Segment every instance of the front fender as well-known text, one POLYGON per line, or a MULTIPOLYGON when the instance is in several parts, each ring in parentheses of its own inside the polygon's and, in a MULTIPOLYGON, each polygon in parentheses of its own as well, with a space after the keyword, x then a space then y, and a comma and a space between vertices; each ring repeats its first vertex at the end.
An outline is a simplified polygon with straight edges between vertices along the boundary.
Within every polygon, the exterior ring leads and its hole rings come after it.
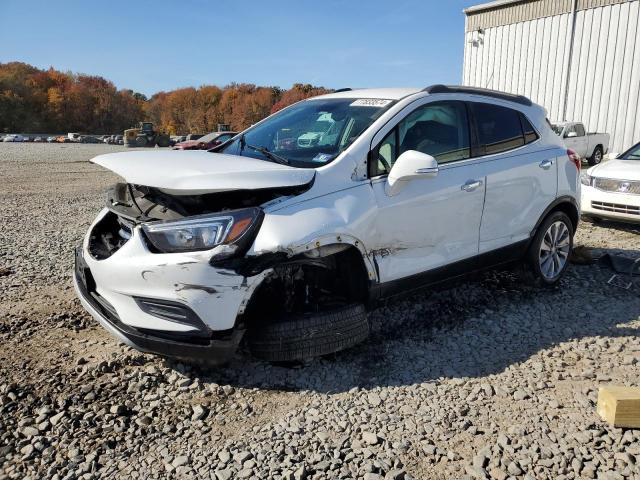
POLYGON ((345 244, 355 247, 361 254, 370 280, 378 281, 376 269, 364 239, 372 238, 374 231, 375 209, 376 204, 370 184, 365 181, 353 187, 291 205, 266 211, 260 230, 251 248, 247 253, 249 257, 281 252, 291 256, 307 252, 317 248, 335 244, 345 244))

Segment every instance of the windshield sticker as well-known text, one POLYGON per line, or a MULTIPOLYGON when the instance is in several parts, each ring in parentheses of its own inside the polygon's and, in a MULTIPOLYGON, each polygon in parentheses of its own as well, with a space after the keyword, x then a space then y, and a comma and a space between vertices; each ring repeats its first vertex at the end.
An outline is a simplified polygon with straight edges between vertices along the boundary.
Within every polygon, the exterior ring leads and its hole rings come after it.
POLYGON ((320 153, 318 154, 312 158, 312 162, 324 163, 325 162, 329 161, 333 156, 333 155, 325 153, 320 153))
POLYGON ((372 107, 379 108, 387 106, 392 103, 392 100, 384 99, 380 99, 368 98, 366 99, 360 99, 356 100, 349 105, 352 107, 358 107, 356 106, 365 107, 372 107))

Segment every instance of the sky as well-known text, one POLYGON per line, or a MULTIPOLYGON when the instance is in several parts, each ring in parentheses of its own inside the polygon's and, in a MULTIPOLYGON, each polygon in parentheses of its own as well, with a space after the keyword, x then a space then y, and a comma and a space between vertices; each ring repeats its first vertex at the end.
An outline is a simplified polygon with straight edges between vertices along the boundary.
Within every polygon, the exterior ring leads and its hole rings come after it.
POLYGON ((289 88, 294 83, 308 83, 329 88, 358 87, 423 86, 436 83, 461 83, 464 43, 464 8, 481 2, 470 0, 247 0, 243 1, 185 0, 181 1, 119 0, 99 1, 61 0, 2 0, 0 19, 0 62, 21 61, 43 68, 53 67, 60 70, 102 76, 114 82, 118 88, 129 88, 147 95, 176 88, 212 84, 221 86, 234 82, 289 88))

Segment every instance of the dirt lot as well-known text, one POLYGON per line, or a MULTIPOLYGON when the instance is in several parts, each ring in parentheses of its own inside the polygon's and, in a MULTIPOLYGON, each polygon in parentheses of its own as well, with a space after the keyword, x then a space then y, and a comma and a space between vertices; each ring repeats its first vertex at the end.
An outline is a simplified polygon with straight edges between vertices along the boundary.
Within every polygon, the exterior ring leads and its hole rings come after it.
MULTIPOLYGON (((369 341, 355 349, 296 368, 277 367, 240 355, 226 368, 200 370, 121 347, 86 315, 75 300, 71 284, 72 250, 102 205, 104 188, 116 177, 86 161, 93 156, 123 148, 97 145, 0 144, 0 197, 2 205, 0 243, 0 478, 250 478, 323 479, 342 478, 389 479, 460 478, 640 478, 640 431, 613 429, 601 422, 594 411, 599 384, 637 385, 640 356, 640 288, 629 292, 606 284, 611 273, 604 265, 573 266, 557 289, 539 290, 523 287, 511 273, 490 273, 447 290, 421 294, 370 313, 374 332, 369 341)), ((579 245, 640 256, 640 229, 624 225, 581 223, 576 239, 579 245)))

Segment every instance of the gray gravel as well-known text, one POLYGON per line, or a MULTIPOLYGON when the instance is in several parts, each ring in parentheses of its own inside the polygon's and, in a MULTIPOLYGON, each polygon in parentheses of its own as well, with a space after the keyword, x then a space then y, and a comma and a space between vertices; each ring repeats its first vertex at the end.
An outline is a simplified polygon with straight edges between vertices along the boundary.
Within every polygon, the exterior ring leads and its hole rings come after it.
MULTIPOLYGON (((146 355, 117 344, 83 312, 73 295, 70 278, 72 250, 101 206, 104 190, 116 177, 85 161, 94 155, 122 148, 94 145, 0 144, 2 221, 0 239, 0 478, 32 479, 121 478, 299 479, 548 478, 640 478, 640 431, 614 429, 603 423, 594 412, 598 386, 605 384, 638 385, 640 289, 630 292, 605 284, 611 273, 600 265, 573 266, 557 289, 539 290, 523 287, 511 272, 487 273, 449 289, 419 294, 370 313, 374 333, 370 340, 354 349, 295 368, 275 367, 240 354, 225 368, 204 370, 146 355)), ((597 249, 640 255, 640 229, 622 225, 582 223, 576 243, 597 249)))

